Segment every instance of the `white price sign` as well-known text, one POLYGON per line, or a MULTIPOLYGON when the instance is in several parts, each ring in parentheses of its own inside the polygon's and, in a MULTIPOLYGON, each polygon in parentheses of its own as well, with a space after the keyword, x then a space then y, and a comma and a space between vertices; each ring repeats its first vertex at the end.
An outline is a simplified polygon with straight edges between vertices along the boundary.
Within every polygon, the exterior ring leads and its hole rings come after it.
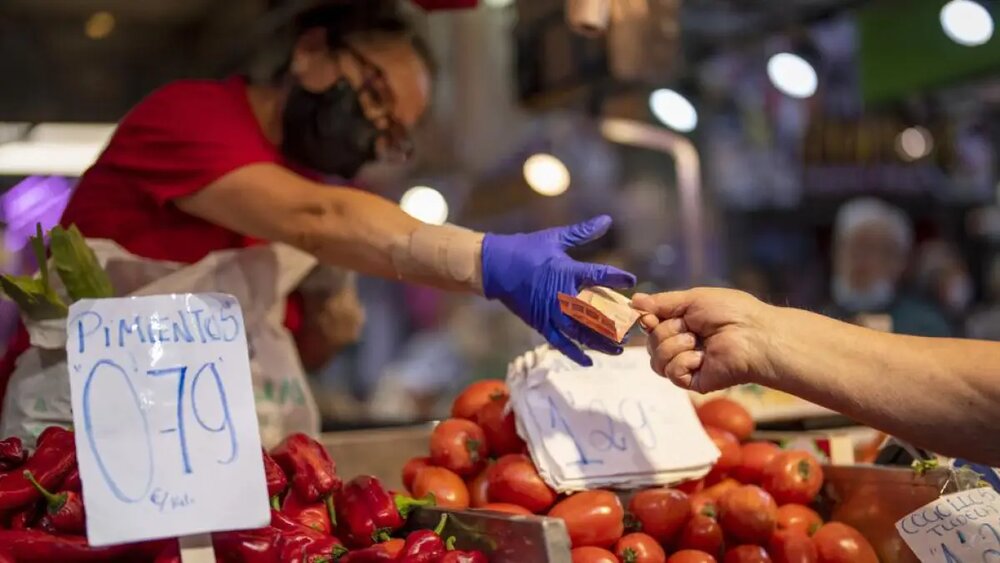
POLYGON ((237 299, 225 294, 180 294, 172 295, 77 301, 70 309, 67 328, 73 414, 80 471, 87 510, 87 532, 90 543, 97 546, 218 531, 266 526, 270 517, 242 312, 237 299))
POLYGON ((562 357, 548 354, 522 378, 512 380, 514 409, 533 458, 548 482, 560 491, 605 486, 635 486, 658 483, 670 483, 703 475, 720 454, 704 431, 685 392, 653 373, 649 366, 649 357, 644 349, 629 348, 620 356, 593 355, 594 367, 582 368, 562 357))
POLYGON ((987 563, 1000 562, 1000 495, 993 488, 985 487, 946 495, 899 520, 896 524, 897 530, 910 549, 925 563, 987 563))

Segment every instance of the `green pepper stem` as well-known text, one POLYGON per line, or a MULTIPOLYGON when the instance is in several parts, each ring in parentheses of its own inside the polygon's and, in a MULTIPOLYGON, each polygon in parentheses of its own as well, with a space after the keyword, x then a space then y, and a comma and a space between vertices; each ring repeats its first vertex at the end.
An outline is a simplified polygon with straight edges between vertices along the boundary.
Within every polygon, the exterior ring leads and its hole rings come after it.
POLYGON ((338 545, 333 548, 331 554, 333 558, 335 562, 348 553, 348 549, 342 545, 338 545))
POLYGON ((441 514, 441 516, 437 525, 433 530, 439 537, 444 530, 448 517, 447 513, 441 514))
POLYGON ((270 505, 272 509, 276 510, 280 510, 280 501, 278 495, 275 495, 270 498, 270 505))
POLYGON ((325 505, 331 521, 332 526, 336 527, 337 521, 335 510, 334 500, 332 495, 328 495, 324 500, 325 505))
POLYGON ((450 551, 454 551, 455 549, 455 544, 456 540, 455 536, 450 536, 445 542, 446 550, 450 551))
POLYGON ((435 503, 433 496, 429 495, 422 499, 416 499, 402 495, 396 495, 394 498, 394 504, 402 517, 406 519, 415 508, 426 506, 433 506, 435 503))
POLYGON ((26 479, 33 485, 47 502, 49 510, 53 512, 58 511, 66 502, 68 497, 67 493, 54 494, 46 489, 42 484, 37 481, 31 472, 26 470, 23 474, 26 479))

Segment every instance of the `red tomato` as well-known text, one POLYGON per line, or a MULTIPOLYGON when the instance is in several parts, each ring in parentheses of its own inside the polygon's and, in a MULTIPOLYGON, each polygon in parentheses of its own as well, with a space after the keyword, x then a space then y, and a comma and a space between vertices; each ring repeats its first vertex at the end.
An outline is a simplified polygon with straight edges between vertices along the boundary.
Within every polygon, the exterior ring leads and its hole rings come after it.
POLYGON ((510 412, 505 415, 504 411, 507 406, 509 398, 505 395, 485 404, 477 413, 475 420, 485 434, 491 455, 498 457, 509 454, 524 452, 525 443, 517 433, 514 412, 510 412))
POLYGON ((423 468, 431 465, 430 457, 413 457, 404 464, 402 471, 402 479, 405 489, 412 493, 412 485, 417 473, 423 468))
POLYGON ((705 489, 701 494, 712 500, 717 501, 726 493, 741 486, 741 483, 733 479, 726 479, 705 489))
POLYGON ((651 536, 661 543, 666 543, 672 540, 680 531, 691 515, 691 504, 687 495, 680 491, 667 488, 657 488, 640 491, 629 500, 628 510, 641 526, 641 531, 651 536))
POLYGON ((478 411, 495 398, 509 395, 509 391, 505 383, 500 380, 489 379, 475 382, 466 387, 454 400, 451 411, 451 417, 474 420, 478 411))
POLYGON ((620 560, 629 563, 666 563, 666 555, 664 550, 654 538, 644 533, 631 533, 621 538, 615 545, 614 551, 620 560))
POLYGON ((735 489, 723 495, 719 502, 719 521, 725 533, 742 543, 761 545, 765 545, 776 527, 777 507, 773 498, 761 488, 753 485, 746 485, 735 489))
POLYGON ((470 495, 470 507, 475 508, 483 506, 489 503, 489 472, 493 469, 494 465, 489 465, 484 469, 474 478, 467 483, 470 495))
POLYGON ((725 430, 707 426, 706 425, 705 430, 720 452, 720 456, 708 477, 706 477, 706 481, 710 483, 719 481, 721 477, 725 477, 734 469, 741 464, 742 456, 742 452, 737 438, 731 433, 725 430))
POLYGON ((810 538, 803 531, 796 529, 794 530, 778 530, 773 533, 768 546, 768 552, 775 563, 817 563, 818 557, 816 546, 810 538))
POLYGON ((484 510, 488 511, 505 513, 509 514, 531 516, 533 513, 522 507, 517 505, 506 503, 490 503, 478 508, 480 510, 484 510))
POLYGON ((432 463, 437 466, 444 467, 464 477, 475 475, 486 463, 488 456, 488 448, 484 431, 476 424, 468 420, 454 418, 443 421, 434 428, 430 440, 430 455, 432 463))
POLYGON ((697 414, 703 425, 707 427, 713 427, 725 430, 731 433, 740 441, 748 439, 755 429, 754 421, 747 410, 736 402, 726 398, 717 398, 705 402, 697 408, 697 414))
POLYGON ((699 479, 684 482, 674 486, 678 490, 687 494, 690 495, 700 492, 704 489, 705 484, 704 479, 699 479))
POLYGON ((819 514, 810 508, 806 506, 798 504, 786 504, 778 508, 777 515, 777 530, 798 530, 810 536, 811 536, 823 525, 823 521, 819 514))
POLYGON ((691 515, 703 515, 712 518, 716 518, 718 514, 718 501, 703 493, 699 493, 690 497, 691 515))
POLYGON ((727 551, 724 559, 724 563, 773 563, 767 552, 762 547, 755 545, 741 545, 727 551))
POLYGON ((445 468, 431 466, 420 470, 414 480, 412 494, 417 498, 422 498, 433 493, 437 506, 451 509, 463 510, 469 508, 469 492, 463 480, 455 473, 445 468))
POLYGON ((878 563, 878 558, 874 549, 865 537, 857 530, 847 525, 837 522, 831 522, 822 526, 815 534, 812 539, 817 549, 819 563, 878 563))
POLYGON ((762 478, 764 469, 770 461, 780 453, 781 449, 776 445, 770 442, 750 442, 741 447, 741 463, 732 472, 733 477, 743 483, 759 485, 762 478))
POLYGON ((573 549, 571 553, 572 563, 620 563, 617 557, 608 550, 596 547, 588 546, 573 549))
POLYGON ((565 522, 573 547, 594 546, 608 548, 614 545, 624 532, 624 511, 618 496, 608 491, 595 490, 577 493, 559 502, 548 513, 549 517, 560 518, 565 522))
POLYGON ((721 527, 715 519, 702 515, 694 515, 687 523, 682 531, 678 544, 679 548, 685 550, 696 550, 715 555, 721 551, 724 541, 724 535, 721 527))
POLYGON ((716 558, 709 554, 702 551, 685 549, 687 550, 676 551, 667 561, 667 563, 717 563, 716 558))
POLYGON ((766 466, 762 478, 761 485, 774 497, 775 501, 782 505, 791 503, 808 504, 812 502, 821 489, 823 482, 823 473, 819 463, 812 454, 802 451, 787 451, 779 454, 766 466))
POLYGON ((497 502, 515 504, 523 507, 536 514, 544 512, 554 504, 557 498, 556 493, 542 480, 530 459, 522 454, 510 454, 499 458, 489 476, 489 490, 491 502, 497 502))

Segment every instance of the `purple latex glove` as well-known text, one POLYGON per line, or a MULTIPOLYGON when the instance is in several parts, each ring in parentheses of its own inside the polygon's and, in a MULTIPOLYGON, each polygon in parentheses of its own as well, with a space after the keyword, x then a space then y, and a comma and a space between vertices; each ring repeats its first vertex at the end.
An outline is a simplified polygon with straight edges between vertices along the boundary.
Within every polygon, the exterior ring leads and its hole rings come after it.
POLYGON ((597 285, 621 289, 634 287, 636 279, 634 275, 610 266, 578 262, 568 256, 565 250, 601 238, 608 230, 613 222, 609 216, 603 215, 576 225, 549 229, 532 233, 509 235, 487 234, 483 240, 482 257, 484 294, 487 298, 499 300, 524 321, 542 334, 551 345, 581 365, 589 366, 593 363, 573 341, 598 351, 611 354, 621 354, 622 348, 566 316, 560 311, 557 293, 577 295, 582 288, 597 285))

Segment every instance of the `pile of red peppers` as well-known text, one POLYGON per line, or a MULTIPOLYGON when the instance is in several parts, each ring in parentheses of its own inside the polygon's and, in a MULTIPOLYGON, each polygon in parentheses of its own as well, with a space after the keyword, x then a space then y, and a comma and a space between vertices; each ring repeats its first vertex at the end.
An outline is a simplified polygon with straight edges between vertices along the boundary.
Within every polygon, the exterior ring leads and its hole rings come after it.
MULTIPOLYGON (((217 560, 226 563, 354 563, 377 562, 423 563, 488 563, 484 553, 459 551, 440 535, 445 523, 443 518, 436 530, 416 530, 400 538, 410 510, 433 503, 433 499, 415 499, 387 491, 376 478, 362 475, 344 484, 338 477, 335 464, 321 444, 303 434, 292 434, 263 458, 268 493, 271 505, 271 523, 265 528, 212 534, 217 560)), ((85 536, 85 508, 72 431, 52 426, 39 435, 35 451, 29 456, 18 437, 0 441, 0 563, 14 562, 97 561, 180 563, 177 541, 165 540, 98 548, 89 545, 85 536)))

